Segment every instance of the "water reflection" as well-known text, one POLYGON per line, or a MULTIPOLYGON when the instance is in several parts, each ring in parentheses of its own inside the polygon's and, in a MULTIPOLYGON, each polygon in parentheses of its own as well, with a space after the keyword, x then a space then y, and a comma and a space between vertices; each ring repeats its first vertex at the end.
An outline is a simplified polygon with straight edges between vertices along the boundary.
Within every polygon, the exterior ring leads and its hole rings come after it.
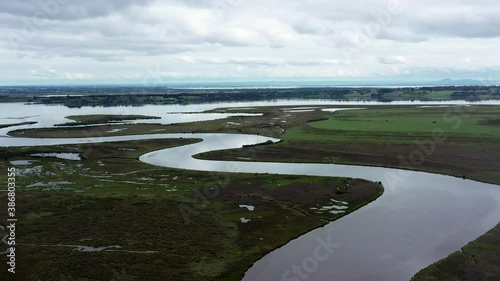
MULTIPOLYGON (((152 152, 139 157, 141 161, 160 166, 205 171, 288 174, 287 175, 335 176, 361 178, 382 182, 386 188, 385 193, 376 201, 349 215, 301 237, 270 253, 249 269, 243 281, 282 280, 294 265, 303 265, 305 261, 310 261, 312 251, 318 246, 318 241, 330 241, 337 246, 313 271, 307 272, 308 280, 380 280, 391 281, 408 280, 420 269, 446 256, 482 234, 497 224, 500 216, 500 190, 499 186, 441 175, 376 167, 321 164, 260 163, 244 161, 211 161, 194 159, 192 155, 213 150, 236 148, 241 146, 278 140, 260 136, 221 134, 157 134, 151 135, 61 139, 0 138, 0 146, 36 146, 170 138, 201 138, 204 142, 152 152), (390 180, 392 175, 398 175, 400 179, 397 183, 390 180)), ((230 105, 226 103, 208 105, 176 106, 160 106, 68 109, 62 106, 53 107, 41 105, 0 104, 1 121, 24 117, 26 121, 40 121, 36 126, 47 127, 60 122, 68 115, 91 114, 129 114, 158 115, 172 112, 206 110, 230 105), (30 117, 34 109, 38 110, 39 117, 30 117)), ((244 103, 230 104, 239 106, 282 105, 335 104, 330 101, 323 103, 317 101, 303 102, 286 101, 279 103, 244 103)), ((9 129, 0 130, 0 134, 6 133, 9 129)), ((361 103, 345 103, 353 105, 361 103)))
POLYGON ((317 246, 316 238, 332 237, 336 243, 340 245, 324 264, 308 275, 308 280, 408 280, 419 270, 459 249, 468 242, 476 238, 497 224, 500 216, 500 190, 498 186, 447 176, 419 172, 405 171, 402 180, 396 184, 389 181, 387 176, 400 170, 384 168, 327 164, 298 164, 225 161, 210 161, 193 159, 190 155, 212 150, 238 147, 249 142, 261 142, 268 139, 256 136, 228 135, 209 135, 204 137, 205 142, 149 153, 140 157, 141 161, 155 165, 195 170, 229 172, 295 174, 319 176, 345 176, 380 181, 387 187, 385 193, 378 200, 355 212, 335 222, 291 242, 260 260, 246 273, 244 281, 282 280, 283 275, 291 266, 299 264, 310 255, 310 250, 317 246))

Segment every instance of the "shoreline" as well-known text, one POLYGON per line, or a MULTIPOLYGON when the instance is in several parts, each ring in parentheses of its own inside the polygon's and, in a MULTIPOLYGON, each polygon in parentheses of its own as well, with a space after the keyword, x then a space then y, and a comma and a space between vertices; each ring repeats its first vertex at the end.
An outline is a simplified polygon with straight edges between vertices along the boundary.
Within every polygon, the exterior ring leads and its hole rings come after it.
MULTIPOLYGON (((456 175, 443 173, 430 170, 417 170, 409 168, 393 166, 389 165, 374 165, 364 164, 346 163, 338 162, 332 163, 334 162, 327 163, 321 162, 287 162, 289 163, 299 164, 304 163, 332 164, 337 164, 357 166, 376 167, 394 168, 404 170, 420 172, 425 172, 433 174, 437 174, 449 176, 454 177, 460 179, 464 179, 464 178, 456 175)), ((355 211, 372 202, 377 200, 382 194, 365 204, 358 207, 354 210, 348 213, 346 213, 332 221, 325 222, 325 223, 318 227, 313 228, 284 243, 280 246, 269 251, 268 253, 280 248, 290 242, 312 231, 323 227, 331 222, 335 221, 344 216, 355 211)), ((479 182, 490 184, 499 185, 495 183, 468 178, 467 179, 479 182)), ((202 158, 194 157, 197 155, 193 155, 193 158, 200 159, 206 159, 202 158)), ((268 161, 264 160, 258 162, 274 162, 272 161, 268 161)), ((254 135, 256 134, 250 133, 245 134, 248 135, 254 135)), ((255 162, 253 161, 239 161, 242 162, 255 162)), ((280 161, 281 163, 288 163, 286 162, 280 161)), ((254 263, 262 258, 257 259, 254 263)), ((155 133, 150 135, 156 135, 155 133)), ((262 145, 261 143, 256 145, 262 145)), ((208 151, 203 153, 209 153, 208 151)), ((216 160, 221 160, 220 158, 216 160)))

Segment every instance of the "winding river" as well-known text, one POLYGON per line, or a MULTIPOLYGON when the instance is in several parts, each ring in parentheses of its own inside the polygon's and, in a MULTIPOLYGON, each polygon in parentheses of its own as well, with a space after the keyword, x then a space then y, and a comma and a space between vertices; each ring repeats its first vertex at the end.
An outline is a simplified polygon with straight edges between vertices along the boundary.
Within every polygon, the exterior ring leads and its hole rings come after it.
POLYGON ((330 280, 347 281, 377 280, 392 281, 409 280, 417 271, 457 250, 496 225, 500 217, 500 186, 443 175, 386 168, 327 164, 269 163, 234 161, 214 161, 194 159, 192 155, 208 151, 235 148, 247 145, 277 140, 261 136, 229 134, 157 134, 149 135, 89 138, 50 139, 0 137, 0 146, 35 146, 168 138, 201 138, 203 142, 146 153, 139 158, 143 162, 159 166, 204 171, 289 174, 354 177, 383 182, 386 191, 380 198, 357 211, 325 226, 308 233, 271 252, 253 265, 245 274, 244 281, 303 280, 321 281, 330 280), (318 256, 317 249, 322 249, 322 255, 318 256))

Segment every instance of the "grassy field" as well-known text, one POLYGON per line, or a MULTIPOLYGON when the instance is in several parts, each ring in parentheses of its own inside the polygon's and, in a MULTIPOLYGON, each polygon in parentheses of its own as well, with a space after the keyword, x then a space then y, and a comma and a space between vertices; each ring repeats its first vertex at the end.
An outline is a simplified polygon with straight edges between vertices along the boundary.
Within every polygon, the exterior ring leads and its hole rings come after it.
POLYGON ((453 91, 447 90, 439 90, 437 91, 430 91, 426 96, 428 99, 433 100, 445 100, 449 99, 453 91))
POLYGON ((495 117, 498 111, 485 109, 479 112, 466 108, 462 108, 460 112, 467 114, 467 118, 463 118, 459 121, 454 119, 450 111, 448 118, 442 109, 428 108, 413 108, 411 109, 390 109, 380 110, 374 109, 346 111, 338 112, 335 117, 325 121, 314 122, 308 125, 314 128, 329 130, 360 131, 369 132, 395 132, 411 134, 412 133, 430 133, 434 130, 439 129, 448 134, 456 134, 479 137, 493 137, 500 138, 500 127, 490 126, 487 122, 495 117))
POLYGON ((319 99, 342 100, 371 101, 399 101, 418 100, 422 101, 465 100, 471 101, 486 100, 498 100, 500 96, 500 86, 455 86, 387 88, 365 87, 360 88, 316 87, 273 89, 176 89, 165 87, 95 87, 95 88, 55 86, 38 89, 32 87, 0 88, 0 102, 4 103, 11 102, 30 102, 46 104, 61 104, 71 107, 94 106, 134 106, 150 104, 184 104, 223 101, 258 101, 282 99, 319 99))
POLYGON ((500 126, 492 126, 496 121, 500 120, 498 107, 456 107, 452 108, 407 108, 385 109, 371 109, 344 111, 338 112, 327 120, 308 123, 306 127, 293 128, 284 135, 284 139, 295 140, 327 140, 331 138, 335 140, 343 138, 353 138, 352 133, 371 136, 372 141, 391 141, 390 138, 385 139, 376 135, 382 133, 389 135, 412 136, 430 135, 437 130, 451 137, 494 138, 500 138, 500 126), (323 131, 308 130, 309 128, 318 129, 323 131), (331 133, 338 132, 338 134, 331 133))
MULTIPOLYGON (((413 107, 377 107, 365 109, 342 111, 331 114, 323 112, 305 113, 310 120, 320 120, 308 123, 304 116, 288 117, 284 134, 279 137, 285 141, 278 144, 256 148, 257 161, 265 161, 342 163, 394 167, 447 174, 500 184, 500 162, 500 133, 499 118, 500 106, 449 107, 419 108, 413 107)), ((248 153, 247 149, 233 150, 207 153, 198 157, 214 159, 234 159, 248 153)))
MULTIPOLYGON (((500 106, 488 106, 417 108, 413 106, 373 106, 366 109, 342 111, 331 114, 314 107, 311 111, 294 113, 285 107, 266 107, 242 110, 242 112, 263 113, 263 116, 245 117, 233 117, 229 119, 167 125, 151 124, 110 125, 89 127, 84 131, 79 128, 55 128, 11 131, 11 136, 34 137, 69 137, 112 136, 128 134, 151 134, 180 132, 187 133, 236 133, 257 134, 284 139, 280 144, 255 148, 258 156, 253 160, 266 161, 339 163, 381 166, 435 172, 500 184, 500 154, 499 119, 500 106), (417 158, 423 154, 423 159, 417 158), (311 120, 323 121, 307 122, 311 120)), ((237 159, 253 153, 253 147, 228 151, 208 153, 201 156, 213 159, 237 159)), ((238 110, 217 109, 212 112, 238 112, 238 110)))
MULTIPOLYGON (((427 108, 417 108, 413 106, 376 106, 366 109, 329 113, 316 109, 306 112, 292 113, 282 107, 254 108, 243 112, 264 113, 261 117, 235 117, 227 119, 192 123, 168 125, 139 124, 135 125, 111 125, 88 128, 84 133, 79 128, 63 128, 15 131, 12 135, 43 137, 55 136, 62 137, 103 136, 129 134, 183 132, 217 132, 258 134, 281 138, 285 141, 278 144, 207 153, 197 156, 202 158, 232 160, 253 155, 252 161, 310 162, 355 164, 394 167, 447 174, 500 184, 500 129, 500 106, 443 107, 427 108), (415 152, 425 156, 423 160, 415 162, 415 152), (127 128, 127 130, 114 133, 108 132, 116 128, 127 128), (228 122, 238 123, 242 125, 228 125, 228 122)), ((101 197, 123 194, 136 195, 149 193, 121 187, 110 195, 110 188, 97 187, 95 195, 101 197)), ((455 254, 442 262, 444 266, 440 267, 439 271, 425 271, 426 277, 434 272, 436 276, 454 276, 452 271, 454 258, 461 255, 455 254)), ((240 266, 226 265, 230 268, 240 268, 240 272, 235 269, 233 279, 254 259, 261 255, 265 250, 251 250, 252 253, 259 253, 244 261, 238 261, 240 266)), ((285 236, 288 240, 292 235, 321 224, 326 219, 335 218, 317 218, 301 229, 287 230, 285 236)), ((301 183, 304 179, 279 177, 273 180, 284 186, 292 182, 301 183)), ((267 190, 272 183, 272 179, 264 177, 263 182, 255 181, 259 189, 267 190)), ((498 251, 483 251, 483 260, 496 260, 498 251)), ((217 201, 209 205, 218 210, 225 210, 229 203, 222 203, 217 201)), ((221 217, 231 217, 233 224, 243 214, 227 215, 221 217)), ((290 213, 302 218, 308 214, 296 210, 290 213)), ((465 262, 460 265, 474 273, 470 262, 465 262)), ((287 207, 294 199, 289 197, 281 207, 287 207)), ((495 240, 487 240, 495 247, 500 244, 495 240)), ((230 201, 237 197, 228 194, 225 198, 230 201)), ((225 109, 220 109, 213 112, 230 112, 225 109)), ((268 198, 269 194, 260 194, 261 198, 268 198)), ((440 279, 417 279, 421 280, 442 280, 440 279)), ((266 251, 274 246, 266 246, 266 251)), ((244 195, 249 192, 241 190, 244 195)), ((494 268, 487 271, 495 272, 494 268)))
MULTIPOLYGON (((388 166, 417 170, 422 170, 472 178, 478 180, 500 184, 500 121, 500 106, 476 106, 474 107, 429 108, 378 108, 362 110, 343 111, 332 114, 323 120, 311 122, 288 129, 282 137, 285 141, 275 145, 256 148, 257 159, 261 161, 322 162, 388 166), (415 164, 411 163, 411 156, 415 151, 420 152, 425 156, 422 162, 415 164)), ((461 252, 457 252, 418 273, 411 281, 441 281, 500 280, 500 242, 499 238, 500 224, 488 233, 465 246, 461 252)), ((239 154, 247 153, 244 149, 206 153, 197 157, 215 159, 233 159, 239 154)))
MULTIPOLYGON (((156 140, 27 148, 0 148, 0 170, 15 165, 10 161, 27 160, 31 162, 16 165, 18 172, 17 181, 17 274, 18 280, 226 280, 239 280, 246 269, 263 255, 300 235, 349 213, 380 196, 384 190, 380 185, 362 180, 341 178, 214 173, 181 170, 152 166, 139 161, 138 157, 146 152, 200 141, 195 139, 156 140), (318 210, 319 206, 331 204, 330 198, 348 202, 348 208, 344 214, 333 214, 318 210), (34 157, 32 153, 80 153, 82 161, 34 157), (76 245, 91 247, 111 247, 99 252, 78 251, 76 245), (253 211, 239 205, 254 206, 253 211), (242 218, 251 220, 243 223, 242 218)), ((0 271, 0 280, 6 280, 8 272, 0 271)), ((6 208, 0 208, 0 217, 6 217, 6 208)), ((1 192, 0 201, 7 202, 6 194, 1 192)), ((0 262, 6 264, 5 256, 1 256, 0 262)))

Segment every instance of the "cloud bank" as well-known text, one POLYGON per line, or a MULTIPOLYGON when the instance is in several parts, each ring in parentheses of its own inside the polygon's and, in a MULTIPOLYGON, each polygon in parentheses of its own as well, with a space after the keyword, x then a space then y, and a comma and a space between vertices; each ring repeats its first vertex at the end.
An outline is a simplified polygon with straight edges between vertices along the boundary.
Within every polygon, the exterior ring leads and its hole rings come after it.
POLYGON ((174 0, 170 1, 140 0, 77 1, 73 0, 28 0, 24 1, 1 1, 0 6, 0 56, 5 66, 1 71, 0 84, 72 81, 99 82, 138 82, 156 74, 162 83, 181 78, 198 80, 209 79, 269 79, 283 78, 366 79, 421 80, 450 77, 479 79, 487 77, 499 78, 500 58, 496 53, 500 42, 500 2, 493 0, 480 0, 476 1, 454 0, 433 1, 427 0, 371 0, 348 2, 321 0, 300 1, 256 0, 174 0))

